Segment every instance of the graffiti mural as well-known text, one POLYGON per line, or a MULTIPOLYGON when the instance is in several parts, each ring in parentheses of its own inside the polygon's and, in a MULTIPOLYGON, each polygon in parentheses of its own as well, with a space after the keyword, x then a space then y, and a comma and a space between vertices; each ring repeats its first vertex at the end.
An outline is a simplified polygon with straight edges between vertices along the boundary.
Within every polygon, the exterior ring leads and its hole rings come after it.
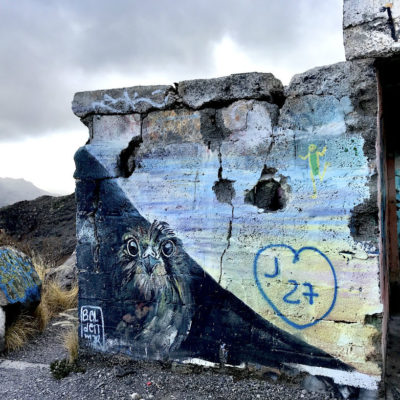
POLYGON ((260 249, 257 254, 254 261, 254 275, 257 286, 263 296, 277 314, 288 324, 298 329, 304 329, 314 325, 329 315, 335 305, 338 285, 335 270, 332 264, 326 255, 319 250, 313 247, 304 247, 296 251, 290 246, 283 244, 273 244, 260 249), (312 322, 303 324, 296 322, 285 316, 285 311, 287 304, 298 306, 304 302, 311 308, 318 308, 322 311, 309 310, 316 317, 312 322), (321 295, 315 291, 315 287, 321 287, 321 282, 316 282, 319 278, 315 276, 312 266, 310 262, 315 257, 322 257, 326 263, 325 273, 322 274, 324 282, 330 284, 332 291, 321 291, 321 295), (288 287, 287 282, 294 286, 286 293, 288 287), (265 260, 267 254, 272 252, 268 260, 265 260), (307 262, 301 264, 301 258, 307 262), (318 317, 318 311, 322 314, 318 317), (292 279, 295 277, 299 280, 292 279))
POLYGON ((324 156, 328 147, 325 145, 322 151, 317 151, 317 146, 314 144, 310 144, 308 148, 308 154, 304 156, 299 156, 302 160, 307 160, 308 158, 310 170, 310 175, 313 187, 313 193, 312 198, 317 198, 317 189, 315 179, 317 176, 321 182, 323 181, 326 171, 330 164, 330 163, 325 161, 324 166, 322 171, 320 171, 320 157, 324 156))
POLYGON ((0 287, 1 295, 5 296, 5 302, 1 305, 29 302, 35 302, 40 300, 41 288, 41 281, 33 266, 31 259, 24 254, 10 247, 2 246, 0 249, 0 287))
POLYGON ((101 308, 96 306, 82 306, 80 309, 80 337, 88 341, 92 346, 96 348, 100 348, 104 347, 104 322, 103 313, 101 308))
MULTIPOLYGON (((91 141, 76 153, 78 259, 80 287, 79 295, 82 342, 109 352, 122 352, 134 358, 239 365, 246 363, 307 371, 318 368, 317 374, 329 377, 339 384, 355 383, 360 388, 376 390, 380 374, 379 350, 377 346, 378 325, 369 322, 382 312, 378 281, 370 278, 379 274, 378 250, 373 241, 356 242, 349 227, 352 210, 370 196, 371 165, 365 152, 365 138, 358 132, 347 133, 346 117, 355 113, 348 93, 288 98, 281 109, 269 97, 221 100, 230 90, 228 86, 204 106, 186 107, 183 99, 175 109, 170 103, 163 109, 161 99, 148 101, 139 96, 136 106, 151 107, 129 117, 113 115, 118 111, 126 112, 126 103, 115 102, 109 116, 103 103, 99 115, 86 114, 93 120, 91 141)), ((103 91, 94 103, 78 105, 92 113, 105 96, 103 91)), ((165 88, 172 102, 179 95, 165 88)), ((129 112, 135 112, 131 103, 129 112)))
MULTIPOLYGON (((245 360, 278 366, 284 362, 291 363, 301 362, 310 365, 317 356, 321 366, 348 370, 352 368, 280 329, 258 316, 247 306, 229 292, 225 290, 212 278, 187 254, 181 241, 167 223, 160 221, 154 221, 150 224, 144 222, 127 231, 121 239, 122 244, 118 252, 119 270, 114 273, 115 291, 119 291, 119 297, 127 306, 121 310, 120 319, 115 330, 115 337, 119 337, 119 347, 136 357, 144 358, 167 359, 185 355, 219 363, 223 347, 225 362, 231 364, 239 364, 245 360), (251 337, 251 348, 243 348, 243 341, 248 341, 251 337), (204 344, 202 338, 207 338, 204 344)), ((89 320, 90 312, 85 308, 81 308, 87 315, 85 321, 89 320)))

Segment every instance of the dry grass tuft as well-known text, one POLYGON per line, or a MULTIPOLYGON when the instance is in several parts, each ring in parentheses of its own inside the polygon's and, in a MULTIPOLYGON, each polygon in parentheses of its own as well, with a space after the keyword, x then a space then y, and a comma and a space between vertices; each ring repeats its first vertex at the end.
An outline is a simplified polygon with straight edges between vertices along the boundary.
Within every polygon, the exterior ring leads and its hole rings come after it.
POLYGON ((43 332, 47 326, 50 320, 51 316, 46 303, 42 301, 41 301, 37 307, 34 313, 38 326, 39 332, 43 332))
POLYGON ((42 282, 44 282, 47 271, 51 268, 46 267, 46 265, 41 257, 37 255, 33 255, 32 258, 32 262, 35 270, 39 277, 42 282))
POLYGON ((42 332, 45 329, 51 319, 61 312, 77 307, 78 287, 74 286, 69 290, 64 290, 54 281, 47 281, 42 288, 42 294, 41 301, 36 310, 35 315, 38 321, 39 327, 42 332))
POLYGON ((78 290, 77 286, 72 287, 70 290, 63 290, 56 281, 50 280, 46 280, 46 274, 49 268, 46 268, 45 263, 39 257, 34 257, 33 261, 35 269, 39 276, 42 282, 42 290, 41 301, 35 312, 35 317, 37 318, 40 330, 43 331, 46 327, 51 319, 59 313, 77 306, 78 290))
POLYGON ((49 281, 45 286, 42 299, 46 304, 51 317, 55 316, 57 313, 73 308, 77 307, 78 288, 76 285, 69 290, 64 290, 54 281, 49 281))
POLYGON ((19 318, 8 327, 5 334, 5 347, 7 351, 14 351, 22 348, 29 339, 38 333, 38 326, 37 321, 34 317, 27 315, 22 314, 19 318))
POLYGON ((66 333, 64 337, 64 342, 63 344, 65 349, 68 351, 69 355, 69 363, 72 364, 77 360, 78 356, 79 340, 77 327, 76 327, 69 329, 66 333))

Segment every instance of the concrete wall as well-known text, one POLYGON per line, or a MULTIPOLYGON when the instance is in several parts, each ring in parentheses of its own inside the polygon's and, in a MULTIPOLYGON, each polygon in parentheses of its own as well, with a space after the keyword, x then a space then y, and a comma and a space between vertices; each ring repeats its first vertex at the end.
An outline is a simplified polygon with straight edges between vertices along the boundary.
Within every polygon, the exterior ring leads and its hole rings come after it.
POLYGON ((400 53, 400 4, 398 1, 388 2, 377 0, 344 0, 344 17, 343 24, 346 59, 350 60, 358 58, 373 57, 387 57, 400 53), (387 8, 390 8, 393 23, 390 21, 387 8), (386 8, 384 11, 382 7, 386 8))
POLYGON ((377 157, 375 145, 377 128, 376 79, 372 61, 364 60, 317 68, 294 77, 286 89, 270 74, 241 74, 223 78, 180 82, 176 87, 159 86, 76 93, 72 109, 89 128, 90 142, 76 153, 77 236, 77 256, 80 290, 80 334, 83 342, 105 352, 123 352, 135 358, 185 360, 238 365, 244 362, 280 368, 289 368, 331 378, 337 384, 376 390, 382 374, 381 331, 382 306, 379 287, 379 231, 377 201, 377 157))

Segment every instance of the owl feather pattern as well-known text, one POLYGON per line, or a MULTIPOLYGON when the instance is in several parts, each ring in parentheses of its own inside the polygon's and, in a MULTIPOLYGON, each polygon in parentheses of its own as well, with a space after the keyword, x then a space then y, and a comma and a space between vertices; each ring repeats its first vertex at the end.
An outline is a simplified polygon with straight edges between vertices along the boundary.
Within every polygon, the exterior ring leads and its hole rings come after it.
POLYGON ((190 325, 193 312, 193 301, 187 277, 189 273, 182 248, 182 244, 168 224, 155 220, 147 230, 145 226, 138 226, 125 233, 123 237, 123 243, 119 252, 119 258, 122 269, 122 291, 131 291, 139 302, 134 317, 130 314, 125 315, 117 330, 124 332, 126 339, 134 340, 137 353, 138 347, 146 356, 150 352, 158 358, 162 359, 167 357, 170 352, 178 348, 187 335, 190 325), (140 330, 132 339, 130 325, 140 319, 140 330), (144 302, 147 306, 145 310, 141 306, 144 302))

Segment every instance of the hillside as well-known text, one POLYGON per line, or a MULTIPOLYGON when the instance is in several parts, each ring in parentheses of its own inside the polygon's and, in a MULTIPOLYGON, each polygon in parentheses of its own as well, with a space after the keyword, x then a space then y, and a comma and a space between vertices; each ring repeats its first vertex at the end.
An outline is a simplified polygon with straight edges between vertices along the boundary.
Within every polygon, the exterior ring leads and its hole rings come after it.
POLYGON ((35 199, 40 196, 47 195, 51 194, 37 187, 30 182, 23 179, 4 178, 0 178, 0 207, 8 205, 24 200, 31 200, 35 199))
POLYGON ((54 197, 50 196, 43 196, 31 201, 23 201, 1 208, 0 209, 0 230, 17 242, 21 243, 23 247, 27 245, 34 253, 42 257, 43 260, 51 265, 59 265, 63 262, 73 253, 76 244, 75 225, 75 216, 76 212, 75 195, 72 194, 67 196, 54 197))

